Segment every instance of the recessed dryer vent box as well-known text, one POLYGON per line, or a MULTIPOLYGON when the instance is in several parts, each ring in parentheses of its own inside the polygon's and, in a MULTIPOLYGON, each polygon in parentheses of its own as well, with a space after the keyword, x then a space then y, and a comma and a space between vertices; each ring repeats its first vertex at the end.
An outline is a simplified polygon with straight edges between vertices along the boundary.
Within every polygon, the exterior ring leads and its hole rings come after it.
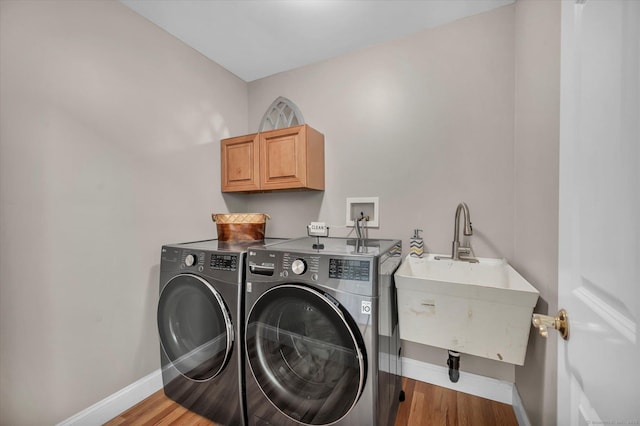
POLYGON ((361 213, 370 218, 367 222, 367 227, 379 228, 379 197, 357 197, 355 198, 347 198, 346 203, 346 226, 354 226, 354 217, 360 217, 361 213))

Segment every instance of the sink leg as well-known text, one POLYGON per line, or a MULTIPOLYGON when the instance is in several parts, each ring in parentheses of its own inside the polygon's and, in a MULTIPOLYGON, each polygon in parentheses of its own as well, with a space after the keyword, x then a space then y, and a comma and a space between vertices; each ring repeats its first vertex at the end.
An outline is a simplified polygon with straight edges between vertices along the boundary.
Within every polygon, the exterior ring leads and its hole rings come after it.
POLYGON ((459 379, 459 374, 460 356, 459 352, 448 350, 448 357, 447 364, 449 368, 449 377, 452 382, 456 383, 459 379))

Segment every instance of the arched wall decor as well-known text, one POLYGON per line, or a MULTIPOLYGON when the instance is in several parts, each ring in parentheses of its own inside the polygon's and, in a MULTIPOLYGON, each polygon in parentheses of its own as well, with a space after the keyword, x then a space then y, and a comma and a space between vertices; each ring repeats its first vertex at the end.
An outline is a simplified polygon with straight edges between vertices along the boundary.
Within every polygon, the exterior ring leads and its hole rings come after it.
POLYGON ((260 132, 265 131, 289 127, 304 124, 304 119, 300 110, 292 101, 284 97, 278 97, 267 109, 261 121, 259 130, 260 132))

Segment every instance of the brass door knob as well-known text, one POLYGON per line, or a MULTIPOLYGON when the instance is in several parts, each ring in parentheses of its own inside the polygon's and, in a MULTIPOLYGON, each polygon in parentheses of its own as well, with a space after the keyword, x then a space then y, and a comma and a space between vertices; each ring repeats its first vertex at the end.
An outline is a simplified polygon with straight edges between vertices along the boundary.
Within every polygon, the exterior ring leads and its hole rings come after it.
POLYGON ((565 309, 560 309, 555 317, 538 314, 533 314, 532 321, 533 326, 537 328, 541 336, 546 338, 548 335, 548 328, 553 328, 560 332, 561 336, 564 340, 568 340, 569 336, 569 328, 568 315, 565 309))

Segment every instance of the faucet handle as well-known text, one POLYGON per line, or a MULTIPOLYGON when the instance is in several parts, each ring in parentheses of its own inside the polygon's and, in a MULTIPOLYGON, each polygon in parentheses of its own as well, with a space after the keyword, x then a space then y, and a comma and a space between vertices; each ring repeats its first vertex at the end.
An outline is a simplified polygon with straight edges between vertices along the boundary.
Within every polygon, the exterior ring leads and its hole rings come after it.
POLYGON ((479 263, 479 260, 472 257, 464 257, 461 255, 470 256, 472 255, 471 249, 470 247, 458 247, 457 250, 458 255, 458 259, 457 260, 463 261, 471 263, 479 263))
POLYGON ((471 254, 471 250, 470 247, 462 247, 462 246, 457 248, 458 254, 462 254, 469 255, 471 254))

